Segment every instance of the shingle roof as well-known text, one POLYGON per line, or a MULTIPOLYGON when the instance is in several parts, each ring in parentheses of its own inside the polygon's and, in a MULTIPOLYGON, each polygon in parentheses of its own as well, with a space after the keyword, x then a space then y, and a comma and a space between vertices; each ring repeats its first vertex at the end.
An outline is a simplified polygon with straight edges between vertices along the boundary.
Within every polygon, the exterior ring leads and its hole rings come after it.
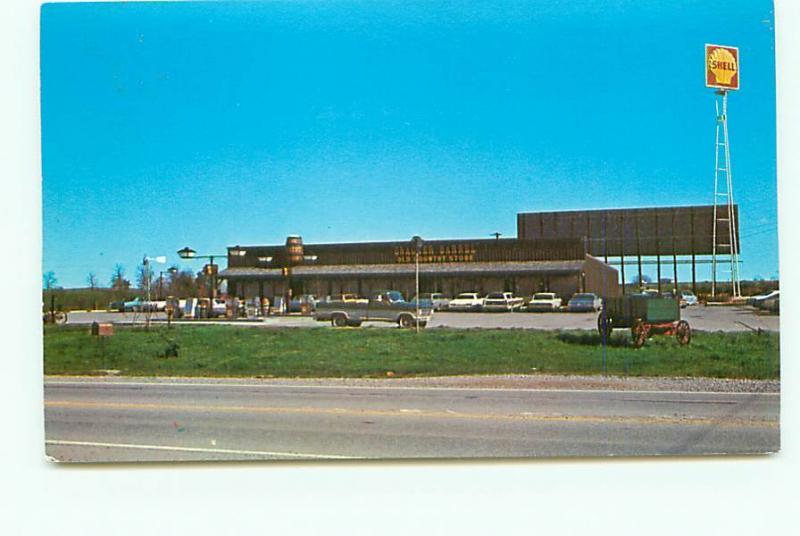
MULTIPOLYGON (((452 263, 430 263, 420 264, 420 273, 424 275, 486 275, 491 274, 516 275, 545 274, 549 275, 568 274, 582 271, 584 260, 567 260, 560 261, 482 262, 452 263)), ((339 276, 404 276, 415 275, 415 264, 394 264, 299 266, 292 268, 292 277, 339 276)), ((220 273, 221 277, 262 278, 271 279, 284 277, 280 268, 232 267, 224 270, 220 273)))

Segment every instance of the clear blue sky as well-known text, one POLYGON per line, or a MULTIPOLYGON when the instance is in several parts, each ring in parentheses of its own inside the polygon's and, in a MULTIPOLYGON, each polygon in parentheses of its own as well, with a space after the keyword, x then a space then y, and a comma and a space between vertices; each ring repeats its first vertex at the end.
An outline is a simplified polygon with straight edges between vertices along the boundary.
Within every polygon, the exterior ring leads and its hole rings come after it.
MULTIPOLYGON (((740 203, 744 277, 771 276, 778 272, 773 12, 770 1, 727 0, 694 2, 590 1, 462 2, 336 2, 117 4, 50 4, 42 7, 41 33, 44 271, 53 270, 63 287, 83 286, 91 270, 107 285, 114 264, 122 263, 131 277, 143 255, 167 255, 171 264, 179 260, 174 252, 187 244, 201 253, 224 252, 227 245, 283 243, 287 234, 301 234, 307 243, 399 239, 417 234, 429 238, 486 237, 495 230, 515 237, 517 211, 706 204, 713 202, 714 99, 703 78, 704 43, 740 46, 742 88, 728 99, 736 199, 740 203)), ((200 262, 180 266, 200 269, 200 262)))

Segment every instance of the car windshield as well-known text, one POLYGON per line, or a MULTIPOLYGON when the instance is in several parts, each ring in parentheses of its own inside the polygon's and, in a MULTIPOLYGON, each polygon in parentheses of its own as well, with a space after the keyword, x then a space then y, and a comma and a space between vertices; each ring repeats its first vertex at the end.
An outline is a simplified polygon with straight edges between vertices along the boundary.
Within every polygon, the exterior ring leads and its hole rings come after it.
POLYGON ((490 293, 487 297, 487 298, 492 299, 504 299, 505 297, 506 296, 502 293, 490 293))
POLYGON ((392 302, 399 301, 404 301, 401 293, 397 291, 390 291, 386 293, 386 294, 392 302))
POLYGON ((585 301, 594 300, 595 296, 592 294, 576 294, 573 298, 574 300, 578 300, 585 301))
POLYGON ((477 296, 475 294, 469 293, 462 293, 457 296, 457 299, 473 299, 477 296))
POLYGON ((535 294, 533 298, 535 300, 547 300, 552 299, 556 296, 554 294, 546 293, 538 293, 540 294, 535 294))

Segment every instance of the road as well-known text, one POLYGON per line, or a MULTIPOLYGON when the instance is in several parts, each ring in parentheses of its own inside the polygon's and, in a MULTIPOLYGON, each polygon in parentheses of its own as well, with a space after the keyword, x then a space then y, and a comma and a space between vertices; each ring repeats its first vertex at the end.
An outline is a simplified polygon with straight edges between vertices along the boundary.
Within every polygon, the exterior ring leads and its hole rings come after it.
MULTIPOLYGON (((597 313, 458 313, 436 312, 428 327, 475 328, 570 329, 596 330, 597 313)), ((779 331, 780 316, 764 314, 751 307, 708 306, 697 306, 683 309, 682 315, 696 331, 719 331, 740 332, 760 329, 770 331, 779 331)), ((68 319, 69 324, 88 324, 95 321, 121 323, 144 323, 144 315, 129 313, 85 312, 71 312, 68 319)), ((262 321, 236 322, 237 325, 260 327, 328 327, 329 323, 315 322, 311 317, 290 316, 286 317, 270 317, 262 321)), ((391 323, 367 322, 364 326, 385 327, 392 327, 391 323)), ((151 319, 157 322, 165 321, 164 313, 154 313, 151 319)), ((225 320, 210 320, 202 323, 225 324, 225 320)), ((198 324, 203 321, 185 321, 191 324, 198 324)))
POLYGON ((452 388, 407 386, 395 383, 359 385, 357 381, 313 380, 176 380, 57 378, 52 376, 45 381, 46 452, 56 460, 75 462, 226 460, 280 459, 423 458, 638 455, 666 455, 767 452, 779 450, 779 394, 773 393, 666 392, 603 390, 452 388))

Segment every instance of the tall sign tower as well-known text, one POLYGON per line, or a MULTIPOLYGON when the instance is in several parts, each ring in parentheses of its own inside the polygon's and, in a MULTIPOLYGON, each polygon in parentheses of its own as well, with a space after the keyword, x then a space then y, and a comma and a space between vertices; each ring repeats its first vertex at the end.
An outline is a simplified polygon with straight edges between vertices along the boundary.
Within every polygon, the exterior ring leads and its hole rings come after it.
POLYGON ((738 47, 705 44, 705 75, 707 87, 715 88, 716 127, 715 144, 714 202, 712 249, 712 298, 717 294, 718 270, 730 273, 731 298, 741 297, 739 266, 739 251, 737 217, 734 200, 728 128, 727 98, 728 92, 738 90, 740 77, 739 52, 738 47), (723 269, 718 266, 727 260, 730 265, 729 269, 723 269))

